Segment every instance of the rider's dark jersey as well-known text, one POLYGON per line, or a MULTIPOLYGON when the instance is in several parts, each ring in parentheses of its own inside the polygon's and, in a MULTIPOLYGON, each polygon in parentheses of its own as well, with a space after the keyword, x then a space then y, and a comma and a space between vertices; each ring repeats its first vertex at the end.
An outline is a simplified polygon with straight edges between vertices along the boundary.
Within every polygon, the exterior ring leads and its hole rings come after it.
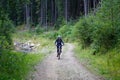
POLYGON ((64 45, 64 43, 61 38, 57 38, 55 42, 56 46, 60 46, 64 45))

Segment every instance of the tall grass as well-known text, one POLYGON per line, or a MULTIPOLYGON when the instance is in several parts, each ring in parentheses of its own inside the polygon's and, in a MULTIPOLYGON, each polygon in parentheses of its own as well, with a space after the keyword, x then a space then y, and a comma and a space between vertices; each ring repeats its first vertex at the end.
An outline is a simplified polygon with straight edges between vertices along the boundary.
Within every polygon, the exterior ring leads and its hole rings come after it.
POLYGON ((20 52, 6 51, 2 51, 0 58, 0 80, 24 80, 29 72, 29 71, 33 69, 34 65, 43 59, 44 55, 42 54, 31 54, 27 55, 20 52))
POLYGON ((35 33, 31 33, 28 31, 20 31, 18 32, 13 34, 12 37, 13 41, 21 42, 24 43, 30 40, 35 44, 40 44, 40 46, 36 49, 39 50, 33 53, 35 54, 28 53, 18 52, 14 50, 10 51, 4 50, 5 51, 0 51, 0 80, 25 80, 26 78, 29 74, 29 72, 33 70, 35 65, 40 62, 41 62, 43 58, 44 58, 46 54, 50 53, 53 47, 50 46, 53 45, 51 39, 50 41, 47 37, 46 39, 42 37, 41 38, 41 34, 39 35, 33 34, 35 33), (44 55, 42 51, 43 47, 45 51, 44 50, 45 54, 44 55))
MULTIPOLYGON (((53 46, 52 40, 49 39, 54 39, 52 38, 54 37, 49 35, 53 33, 50 32, 49 34, 49 32, 40 34, 36 34, 35 32, 25 31, 19 31, 21 32, 17 32, 17 33, 12 35, 13 37, 13 41, 22 42, 24 43, 28 41, 31 41, 35 44, 40 44, 41 49, 43 47, 52 45, 53 46)), ((52 48, 52 47, 51 46, 51 48, 52 48)))
POLYGON ((118 49, 113 49, 108 52, 109 53, 103 54, 102 55, 98 53, 97 55, 92 55, 92 54, 94 50, 90 48, 82 49, 80 45, 79 47, 78 44, 75 51, 77 53, 75 54, 78 59, 92 71, 93 71, 100 74, 101 75, 102 75, 108 80, 119 80, 120 78, 120 70, 119 66, 120 68, 120 62, 119 64, 120 58, 120 51, 119 53, 118 49))

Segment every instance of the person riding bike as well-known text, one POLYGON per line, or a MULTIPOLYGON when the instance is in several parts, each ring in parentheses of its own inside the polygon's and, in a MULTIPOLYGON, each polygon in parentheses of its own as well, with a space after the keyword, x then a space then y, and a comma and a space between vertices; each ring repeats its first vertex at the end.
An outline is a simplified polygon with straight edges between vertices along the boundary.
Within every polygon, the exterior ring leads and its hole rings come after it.
POLYGON ((60 35, 59 35, 55 42, 55 44, 57 48, 57 56, 58 58, 59 49, 60 47, 60 54, 62 51, 62 47, 64 44, 64 43, 60 35))

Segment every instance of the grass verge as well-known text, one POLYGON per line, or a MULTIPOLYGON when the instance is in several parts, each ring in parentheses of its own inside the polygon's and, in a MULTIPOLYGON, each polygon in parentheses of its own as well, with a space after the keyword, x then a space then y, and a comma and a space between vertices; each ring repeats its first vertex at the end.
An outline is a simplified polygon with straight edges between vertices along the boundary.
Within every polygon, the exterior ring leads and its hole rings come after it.
POLYGON ((109 51, 109 52, 105 54, 101 54, 99 53, 95 55, 92 55, 93 51, 91 48, 82 49, 80 45, 79 47, 77 44, 75 51, 76 54, 75 55, 80 61, 80 62, 86 66, 86 67, 92 71, 95 71, 93 72, 100 74, 98 75, 102 75, 104 76, 106 80, 119 80, 120 78, 120 61, 119 63, 120 59, 120 51, 119 53, 118 49, 114 49, 109 51))
POLYGON ((26 76, 33 67, 34 65, 41 61, 44 57, 44 55, 42 54, 24 54, 20 52, 6 51, 2 51, 0 58, 0 80, 23 80, 27 77, 26 76))
POLYGON ((52 41, 48 39, 42 38, 41 35, 36 35, 33 33, 28 32, 30 31, 20 31, 16 33, 15 33, 12 35, 13 41, 24 43, 30 40, 31 41, 35 44, 40 44, 39 48, 38 46, 37 49, 39 51, 37 51, 33 53, 27 53, 19 52, 12 50, 14 51, 3 50, 5 51, 0 51, 0 80, 25 80, 27 76, 29 76, 30 71, 32 71, 33 70, 35 65, 43 60, 46 55, 52 51, 53 47, 50 46, 53 45, 52 41))

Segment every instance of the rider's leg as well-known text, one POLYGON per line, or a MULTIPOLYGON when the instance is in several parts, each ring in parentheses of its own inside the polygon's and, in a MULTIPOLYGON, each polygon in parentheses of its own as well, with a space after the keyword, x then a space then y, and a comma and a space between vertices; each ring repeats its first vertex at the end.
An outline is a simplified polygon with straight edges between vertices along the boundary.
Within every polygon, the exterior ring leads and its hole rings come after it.
POLYGON ((58 45, 57 48, 57 56, 58 58, 59 47, 58 45))
POLYGON ((59 51, 58 55, 59 53, 58 59, 59 61, 61 52, 61 46, 59 46, 59 51))
POLYGON ((62 51, 62 46, 60 46, 60 54, 62 51))
POLYGON ((57 54, 59 51, 59 46, 57 46, 57 54))

